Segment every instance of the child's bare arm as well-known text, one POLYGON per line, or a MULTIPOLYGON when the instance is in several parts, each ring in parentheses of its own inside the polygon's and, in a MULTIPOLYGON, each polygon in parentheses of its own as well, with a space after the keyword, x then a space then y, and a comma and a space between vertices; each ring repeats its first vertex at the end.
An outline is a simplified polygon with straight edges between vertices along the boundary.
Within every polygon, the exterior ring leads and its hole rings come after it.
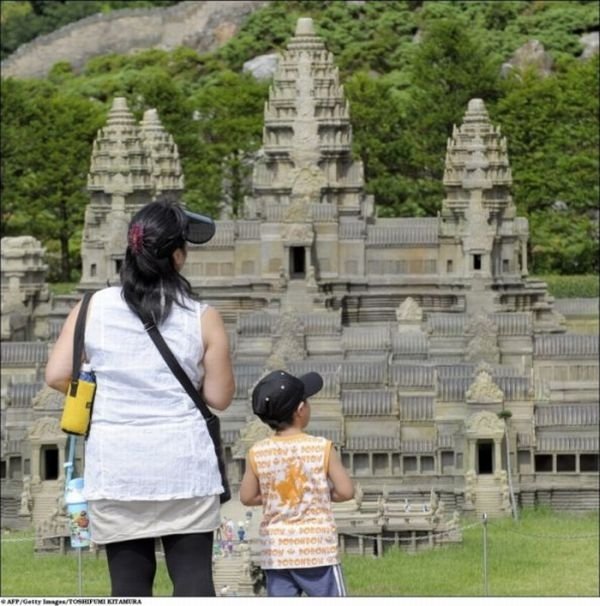
POLYGON ((257 506, 262 505, 262 496, 260 490, 260 485, 258 479, 253 470, 248 457, 246 464, 246 468, 240 487, 240 499, 241 503, 247 506, 257 506))
POLYGON ((331 499, 335 502, 342 502, 352 499, 354 495, 354 488, 353 483, 336 452, 332 445, 329 457, 328 475, 331 485, 331 499))

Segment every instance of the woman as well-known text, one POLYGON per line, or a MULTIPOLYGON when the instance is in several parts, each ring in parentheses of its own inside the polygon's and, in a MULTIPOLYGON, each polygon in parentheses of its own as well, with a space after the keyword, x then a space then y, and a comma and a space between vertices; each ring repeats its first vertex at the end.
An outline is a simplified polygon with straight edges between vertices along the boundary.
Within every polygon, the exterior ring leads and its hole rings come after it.
MULTIPOLYGON (((219 494, 223 491, 214 450, 203 416, 170 370, 145 330, 138 313, 149 314, 190 379, 201 391, 206 402, 212 409, 225 410, 230 404, 235 390, 227 334, 219 312, 194 298, 188 281, 180 273, 186 258, 186 239, 198 243, 211 239, 215 225, 205 218, 187 212, 166 200, 150 203, 135 214, 128 228, 128 242, 119 287, 109 287, 94 293, 89 307, 85 336, 85 356, 96 375, 97 386, 90 431, 85 448, 84 494, 88 503, 93 542, 105 545, 113 596, 151 596, 156 567, 155 537, 162 540, 168 572, 174 587, 173 596, 215 596, 212 575, 212 552, 213 532, 220 525, 219 494)), ((70 312, 46 366, 46 383, 65 393, 71 379, 74 330, 79 304, 70 312)))

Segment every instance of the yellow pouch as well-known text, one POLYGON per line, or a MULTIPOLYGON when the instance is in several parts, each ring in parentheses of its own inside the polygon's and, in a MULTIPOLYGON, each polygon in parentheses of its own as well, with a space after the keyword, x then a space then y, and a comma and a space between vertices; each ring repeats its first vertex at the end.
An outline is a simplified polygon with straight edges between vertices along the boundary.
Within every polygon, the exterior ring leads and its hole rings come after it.
POLYGON ((93 403, 96 389, 96 383, 84 380, 80 378, 76 381, 72 381, 65 399, 63 411, 60 426, 62 430, 68 433, 78 435, 86 435, 89 428, 93 403))

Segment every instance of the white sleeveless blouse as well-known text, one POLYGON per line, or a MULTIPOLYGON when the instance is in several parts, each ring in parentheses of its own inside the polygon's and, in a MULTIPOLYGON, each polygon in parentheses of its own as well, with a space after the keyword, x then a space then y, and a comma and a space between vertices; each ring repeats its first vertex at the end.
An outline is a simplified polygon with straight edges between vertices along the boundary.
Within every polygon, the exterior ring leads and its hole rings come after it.
MULTIPOLYGON (((85 450, 84 495, 90 501, 107 499, 119 501, 163 501, 221 494, 222 490, 215 452, 202 415, 168 367, 138 318, 121 298, 121 287, 109 287, 94 294, 90 306, 85 334, 85 352, 96 376, 97 384, 90 431, 85 450)), ((207 306, 188 299, 189 310, 174 304, 167 320, 158 329, 195 386, 200 385, 203 377, 201 362, 204 352, 199 328, 201 315, 207 306)))

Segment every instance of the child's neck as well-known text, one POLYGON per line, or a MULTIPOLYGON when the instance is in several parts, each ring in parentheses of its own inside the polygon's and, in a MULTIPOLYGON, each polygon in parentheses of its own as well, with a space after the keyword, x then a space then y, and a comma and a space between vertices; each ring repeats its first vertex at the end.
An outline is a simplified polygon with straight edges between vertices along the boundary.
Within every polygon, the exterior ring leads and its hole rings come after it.
POLYGON ((277 430, 275 433, 276 436, 289 436, 301 433, 303 432, 303 428, 301 426, 297 425, 292 425, 285 428, 286 429, 277 430))

